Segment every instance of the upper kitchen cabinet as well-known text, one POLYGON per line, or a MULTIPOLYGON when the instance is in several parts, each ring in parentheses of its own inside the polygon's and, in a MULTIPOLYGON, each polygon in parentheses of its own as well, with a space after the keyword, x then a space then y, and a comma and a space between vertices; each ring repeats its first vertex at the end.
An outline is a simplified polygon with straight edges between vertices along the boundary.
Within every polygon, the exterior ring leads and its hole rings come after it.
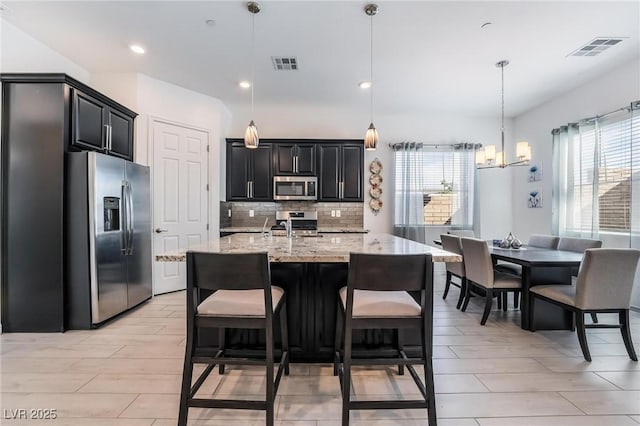
POLYGON ((275 143, 274 145, 274 155, 275 175, 295 175, 316 176, 316 143, 275 143))
POLYGON ((273 175, 272 171, 273 157, 272 144, 261 142, 257 149, 249 149, 244 146, 244 142, 240 139, 227 139, 226 181, 227 201, 273 201, 273 175))
POLYGON ((73 89, 72 133, 71 146, 76 149, 83 150, 95 150, 130 160, 133 160, 133 122, 136 114, 123 107, 117 105, 112 102, 105 102, 95 97, 87 94, 77 89, 73 89))
POLYGON ((364 154, 362 141, 350 141, 342 142, 336 141, 336 143, 318 143, 319 196, 319 201, 340 201, 355 202, 363 200, 363 176, 364 154))

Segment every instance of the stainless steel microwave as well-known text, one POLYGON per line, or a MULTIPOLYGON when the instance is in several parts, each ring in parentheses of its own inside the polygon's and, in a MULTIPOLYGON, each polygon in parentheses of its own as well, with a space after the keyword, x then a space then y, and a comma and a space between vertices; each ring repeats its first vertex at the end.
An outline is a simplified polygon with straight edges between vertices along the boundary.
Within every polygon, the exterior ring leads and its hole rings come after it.
POLYGON ((317 177, 299 176, 274 176, 274 200, 317 200, 317 177))

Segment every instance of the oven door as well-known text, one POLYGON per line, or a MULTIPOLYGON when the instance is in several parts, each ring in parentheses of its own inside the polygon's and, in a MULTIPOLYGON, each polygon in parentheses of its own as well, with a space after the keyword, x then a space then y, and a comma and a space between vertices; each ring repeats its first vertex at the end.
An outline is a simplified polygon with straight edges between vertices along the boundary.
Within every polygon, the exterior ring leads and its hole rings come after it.
POLYGON ((274 179, 274 200, 316 200, 317 198, 316 186, 317 178, 306 178, 286 176, 276 176, 274 179))

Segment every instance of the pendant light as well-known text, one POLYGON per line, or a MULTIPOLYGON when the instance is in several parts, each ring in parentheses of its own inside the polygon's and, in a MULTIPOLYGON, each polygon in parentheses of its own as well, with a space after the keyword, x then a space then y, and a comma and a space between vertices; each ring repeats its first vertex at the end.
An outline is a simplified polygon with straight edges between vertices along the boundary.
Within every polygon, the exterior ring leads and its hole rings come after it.
POLYGON ((516 152, 517 160, 509 163, 506 161, 505 146, 504 106, 504 68, 509 64, 509 60, 503 60, 496 63, 496 67, 501 68, 501 150, 496 152, 496 145, 489 145, 480 150, 476 151, 476 164, 479 169, 490 168, 504 168, 510 166, 528 166, 531 158, 531 148, 527 142, 518 142, 516 146, 516 152))
MULTIPOLYGON (((260 8, 257 2, 250 2, 246 4, 248 10, 252 15, 252 45, 251 49, 252 65, 251 104, 251 115, 253 118, 254 112, 254 97, 255 75, 255 34, 254 27, 255 15, 260 12, 260 8)), ((259 140, 258 131, 252 118, 245 132, 244 141, 246 148, 253 149, 257 148, 259 144, 259 140)))
POLYGON ((365 150, 371 151, 375 150, 377 146, 379 137, 378 138, 378 133, 373 123, 373 46, 373 16, 377 14, 378 10, 378 5, 374 4, 369 4, 365 6, 364 10, 367 15, 371 17, 370 34, 370 80, 371 84, 370 91, 370 124, 366 133, 364 141, 365 150))

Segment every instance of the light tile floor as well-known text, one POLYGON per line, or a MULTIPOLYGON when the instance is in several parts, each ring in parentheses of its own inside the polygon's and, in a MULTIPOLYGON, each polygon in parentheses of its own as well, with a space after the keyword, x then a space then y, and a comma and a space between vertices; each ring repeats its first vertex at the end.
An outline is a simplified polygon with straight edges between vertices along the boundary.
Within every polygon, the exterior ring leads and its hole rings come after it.
MULTIPOLYGON (((454 309, 459 290, 453 287, 447 300, 441 299, 444 276, 437 264, 434 322, 434 364, 439 424, 445 426, 533 426, 551 425, 616 426, 640 424, 640 363, 629 361, 618 330, 591 330, 587 333, 594 362, 583 361, 575 333, 568 332, 524 332, 519 327, 519 311, 512 308, 506 313, 494 309, 485 327, 479 325, 482 307, 479 301, 472 301, 466 314, 454 309)), ((157 296, 144 305, 97 330, 68 332, 63 334, 5 334, 0 337, 1 425, 130 426, 167 426, 176 424, 185 339, 185 317, 184 292, 157 296), (17 409, 56 409, 56 420, 11 420, 17 409)), ((283 378, 277 399, 277 421, 281 426, 339 426, 341 404, 338 381, 329 365, 293 365, 290 376, 283 378)), ((353 374, 353 387, 359 397, 416 397, 417 391, 409 376, 397 376, 392 369, 361 369, 353 374)), ((262 396, 264 388, 263 370, 252 368, 235 368, 222 378, 214 372, 200 392, 249 397, 262 396)), ((190 409, 190 425, 252 426, 264 424, 264 412, 199 409, 190 409)), ((425 410, 355 411, 351 416, 353 426, 423 425, 427 416, 425 410)), ((632 331, 637 350, 640 354, 640 314, 632 313, 632 331)))

